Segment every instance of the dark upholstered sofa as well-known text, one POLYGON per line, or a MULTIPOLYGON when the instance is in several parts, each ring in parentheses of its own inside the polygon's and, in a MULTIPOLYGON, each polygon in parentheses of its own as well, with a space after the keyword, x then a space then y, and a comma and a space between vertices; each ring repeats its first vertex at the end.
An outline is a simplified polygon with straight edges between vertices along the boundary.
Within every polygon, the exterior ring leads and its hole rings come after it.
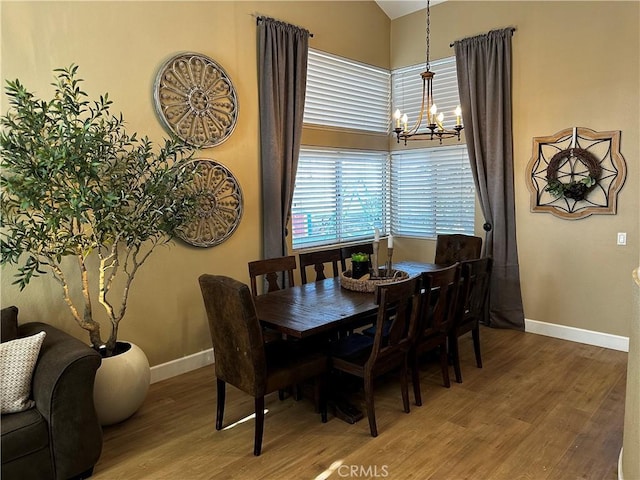
POLYGON ((96 351, 77 339, 49 325, 42 323, 17 324, 18 308, 8 307, 1 310, 3 342, 32 335, 42 331, 46 333, 32 377, 31 394, 36 406, 20 412, 1 414, 1 480, 53 479, 60 480, 85 478, 91 475, 102 450, 102 431, 96 415, 93 400, 93 389, 96 372, 101 362, 101 357, 96 351))

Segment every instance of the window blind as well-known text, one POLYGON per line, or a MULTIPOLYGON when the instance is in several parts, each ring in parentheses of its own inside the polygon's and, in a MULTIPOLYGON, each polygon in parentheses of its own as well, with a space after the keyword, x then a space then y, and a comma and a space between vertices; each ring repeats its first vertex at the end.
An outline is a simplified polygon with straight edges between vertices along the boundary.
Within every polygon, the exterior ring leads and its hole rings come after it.
POLYGON ((437 234, 458 233, 473 235, 474 231, 475 203, 475 188, 465 145, 395 151, 391 154, 391 232, 396 235, 435 238, 437 234))
MULTIPOLYGON (((391 77, 393 106, 392 110, 400 109, 402 113, 407 113, 409 121, 409 129, 413 126, 418 117, 422 99, 422 80, 420 74, 427 69, 424 63, 393 70, 391 77)), ((455 56, 430 62, 430 70, 434 73, 433 86, 433 95, 438 111, 443 113, 445 127, 452 127, 455 123, 455 108, 460 105, 457 80, 455 56)))
POLYGON ((372 238, 376 226, 383 234, 388 231, 389 205, 389 156, 387 152, 301 147, 292 206, 292 235, 293 247, 297 249, 323 245, 327 245, 372 238))
POLYGON ((303 122, 309 124, 386 133, 390 132, 390 71, 367 65, 334 55, 310 49, 308 57, 308 65, 305 106, 303 122))

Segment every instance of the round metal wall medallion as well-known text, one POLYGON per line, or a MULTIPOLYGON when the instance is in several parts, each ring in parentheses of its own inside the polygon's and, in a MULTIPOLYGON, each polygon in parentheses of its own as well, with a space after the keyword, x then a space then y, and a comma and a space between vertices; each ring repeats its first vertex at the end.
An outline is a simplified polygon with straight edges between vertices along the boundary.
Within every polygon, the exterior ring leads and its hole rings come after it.
POLYGON ((210 147, 220 144, 230 136, 236 125, 238 110, 238 101, 232 82, 222 67, 213 60, 203 55, 195 53, 184 53, 173 57, 162 66, 157 75, 154 86, 154 98, 156 111, 165 128, 189 144, 198 147, 210 147))
POLYGON ((228 239, 236 229, 239 224, 242 215, 243 205, 242 191, 238 182, 231 172, 223 165, 213 160, 205 159, 197 159, 189 161, 196 163, 195 173, 191 184, 183 186, 188 194, 196 197, 193 216, 188 222, 175 231, 176 235, 189 244, 201 247, 208 247, 217 245, 228 239))

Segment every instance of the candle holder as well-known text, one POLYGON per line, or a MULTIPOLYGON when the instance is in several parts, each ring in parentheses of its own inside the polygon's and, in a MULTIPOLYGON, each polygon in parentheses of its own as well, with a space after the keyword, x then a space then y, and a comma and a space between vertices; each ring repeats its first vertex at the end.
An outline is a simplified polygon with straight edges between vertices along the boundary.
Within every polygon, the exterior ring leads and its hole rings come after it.
POLYGON ((374 240, 373 245, 372 260, 371 258, 372 264, 372 272, 374 277, 378 277, 379 275, 378 253, 379 249, 379 241, 374 240))
POLYGON ((386 272, 386 275, 389 276, 393 274, 393 266, 392 262, 393 248, 391 247, 392 248, 388 248, 388 255, 386 264, 385 268, 386 272))

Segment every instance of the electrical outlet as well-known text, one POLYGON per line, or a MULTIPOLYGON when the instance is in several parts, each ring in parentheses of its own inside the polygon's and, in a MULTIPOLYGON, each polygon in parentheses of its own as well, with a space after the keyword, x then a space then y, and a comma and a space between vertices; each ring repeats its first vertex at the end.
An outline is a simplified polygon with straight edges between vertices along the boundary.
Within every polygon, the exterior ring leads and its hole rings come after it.
POLYGON ((618 232, 617 237, 617 245, 626 245, 626 239, 627 235, 626 232, 618 232))

